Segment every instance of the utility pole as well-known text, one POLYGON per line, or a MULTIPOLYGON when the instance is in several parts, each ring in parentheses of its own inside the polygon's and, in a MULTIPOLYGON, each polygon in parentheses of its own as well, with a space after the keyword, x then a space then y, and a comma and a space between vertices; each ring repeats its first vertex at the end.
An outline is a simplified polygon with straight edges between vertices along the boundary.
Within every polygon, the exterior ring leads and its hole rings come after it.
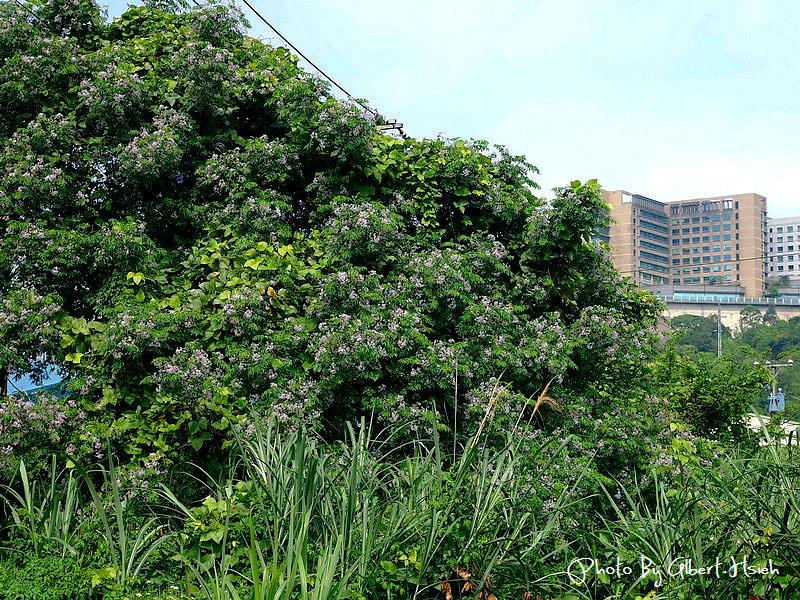
POLYGON ((721 314, 721 304, 718 298, 717 317, 717 353, 718 359, 722 354, 722 337, 721 314))
MULTIPOLYGON (((783 410, 783 408, 776 408, 773 410, 773 405, 778 402, 777 374, 781 371, 782 368, 788 367, 792 367, 794 363, 793 359, 789 359, 784 363, 780 363, 769 361, 765 361, 765 366, 770 370, 772 378, 772 392, 769 400, 770 412, 775 412, 778 410, 783 410)), ((754 366, 758 366, 760 362, 754 362, 754 366)))

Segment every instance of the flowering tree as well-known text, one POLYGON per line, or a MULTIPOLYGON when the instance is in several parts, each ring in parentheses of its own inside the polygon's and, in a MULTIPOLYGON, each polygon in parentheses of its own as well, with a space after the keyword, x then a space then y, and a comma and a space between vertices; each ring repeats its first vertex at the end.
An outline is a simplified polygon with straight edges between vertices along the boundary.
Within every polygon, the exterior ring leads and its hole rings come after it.
POLYGON ((25 6, 0 4, 0 128, 2 135, 0 194, 0 367, 34 374, 44 359, 68 369, 70 410, 48 409, 62 421, 79 409, 71 439, 58 436, 58 448, 77 455, 97 452, 108 437, 128 460, 157 466, 189 454, 210 461, 234 431, 246 435, 253 419, 274 418, 290 427, 302 424, 335 437, 347 420, 365 417, 376 423, 405 422, 410 432, 440 423, 453 433, 477 428, 500 377, 508 392, 491 407, 498 424, 530 414, 524 399, 547 385, 564 406, 584 402, 561 426, 579 428, 596 412, 620 411, 618 399, 632 395, 659 308, 652 298, 620 280, 604 250, 590 241, 595 226, 609 218, 597 182, 573 182, 548 203, 534 197, 533 166, 502 148, 458 140, 400 140, 377 133, 374 121, 355 106, 332 97, 321 82, 298 69, 296 57, 244 35, 245 24, 237 10, 215 5, 179 14, 150 6, 133 8, 107 25, 92 1, 78 0, 68 7, 51 0, 25 6))

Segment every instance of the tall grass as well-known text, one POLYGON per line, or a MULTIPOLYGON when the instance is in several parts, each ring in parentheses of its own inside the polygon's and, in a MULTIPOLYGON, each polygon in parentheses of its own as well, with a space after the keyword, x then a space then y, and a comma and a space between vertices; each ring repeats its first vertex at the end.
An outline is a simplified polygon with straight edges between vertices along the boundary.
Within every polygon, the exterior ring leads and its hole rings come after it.
MULTIPOLYGON (((528 550, 544 543, 557 526, 559 507, 545 517, 532 515, 519 456, 513 440, 500 450, 481 449, 473 442, 455 456, 444 451, 437 436, 426 442, 419 440, 405 448, 405 458, 389 460, 382 454, 382 441, 373 438, 365 422, 350 428, 347 441, 337 448, 322 443, 306 432, 283 433, 274 424, 257 428, 251 437, 239 439, 240 477, 253 482, 253 506, 245 520, 247 535, 237 541, 246 546, 244 563, 232 560, 236 526, 226 521, 221 550, 213 550, 214 560, 198 556, 190 571, 203 595, 214 600, 237 600, 245 596, 255 600, 365 598, 418 598, 435 596, 453 569, 470 564, 472 590, 486 589, 498 569, 527 571, 528 550)), ((193 513, 167 490, 165 494, 188 517, 193 513)), ((570 501, 566 491, 562 503, 570 501)))
POLYGON ((654 587, 655 578, 644 580, 629 578, 623 582, 604 581, 598 578, 585 587, 586 592, 598 598, 612 591, 618 598, 633 598, 648 591, 655 593, 654 598, 769 598, 773 600, 790 600, 800 597, 800 571, 797 566, 800 555, 800 463, 793 448, 769 443, 757 449, 745 446, 731 449, 715 466, 682 481, 680 485, 671 486, 655 473, 646 489, 637 483, 631 490, 623 489, 621 500, 608 493, 607 498, 617 517, 594 533, 596 555, 611 565, 613 556, 621 556, 623 561, 636 562, 642 555, 651 560, 664 576, 661 587, 654 587), (668 566, 675 560, 690 558, 695 567, 714 564, 718 557, 726 570, 733 561, 740 562, 746 555, 750 565, 776 567, 781 574, 746 576, 740 572, 735 578, 726 572, 721 576, 667 577, 668 566))
POLYGON ((53 456, 49 481, 39 482, 30 479, 24 460, 19 463, 19 490, 13 483, 5 486, 2 495, 10 514, 12 526, 17 533, 29 541, 36 556, 40 556, 45 544, 54 543, 59 547, 61 556, 76 556, 78 552, 75 547, 77 516, 81 501, 79 483, 72 472, 66 473, 66 480, 62 481, 63 472, 59 473, 55 458, 53 456))

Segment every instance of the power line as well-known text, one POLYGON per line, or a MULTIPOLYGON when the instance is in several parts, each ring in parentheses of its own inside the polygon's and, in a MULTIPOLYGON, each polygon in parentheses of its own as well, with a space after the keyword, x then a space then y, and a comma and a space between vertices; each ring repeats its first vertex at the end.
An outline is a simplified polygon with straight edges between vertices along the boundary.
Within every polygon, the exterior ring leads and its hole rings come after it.
MULTIPOLYGON (((282 40, 293 50, 327 80, 342 92, 348 99, 357 104, 377 118, 383 118, 380 114, 353 96, 342 86, 330 76, 290 41, 274 26, 256 10, 248 0, 242 0, 247 7, 282 40)), ((396 119, 389 119, 384 125, 378 126, 381 131, 397 130, 403 139, 408 139, 408 135, 405 133, 403 123, 398 123, 396 119)), ((196 6, 201 7, 197 0, 192 0, 196 6)))
MULTIPOLYGON (((761 260, 767 263, 767 258, 757 257, 746 257, 739 259, 724 261, 717 263, 701 263, 700 266, 707 266, 717 264, 736 263, 754 260, 761 260)), ((618 269, 618 273, 623 274, 633 274, 642 272, 644 270, 653 270, 651 269, 639 269, 622 271, 618 269)), ((665 268, 669 269, 678 268, 684 268, 688 266, 698 266, 697 262, 690 265, 683 264, 679 265, 672 265, 665 268)))
POLYGON ((265 24, 289 46, 293 50, 317 71, 343 93, 351 100, 376 117, 381 117, 378 113, 354 97, 301 51, 293 44, 256 10, 248 0, 242 0, 259 19, 265 24))
POLYGON ((18 0, 14 0, 17 5, 28 13, 38 22, 42 25, 46 27, 48 25, 43 21, 29 8, 18 0))

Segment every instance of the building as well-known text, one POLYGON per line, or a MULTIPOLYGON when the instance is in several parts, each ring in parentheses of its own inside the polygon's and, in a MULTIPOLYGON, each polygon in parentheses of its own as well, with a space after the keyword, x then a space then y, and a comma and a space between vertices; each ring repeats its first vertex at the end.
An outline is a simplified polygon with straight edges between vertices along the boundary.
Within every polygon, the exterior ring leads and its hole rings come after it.
POLYGON ((758 298, 764 295, 767 264, 767 233, 766 198, 754 193, 675 201, 666 203, 621 190, 604 192, 604 198, 611 208, 612 223, 608 236, 615 265, 622 274, 631 278, 634 283, 650 288, 665 295, 690 294, 732 295, 758 298))
POLYGON ((800 283, 800 216, 781 218, 771 218, 767 219, 768 235, 768 247, 767 251, 768 261, 768 280, 777 282, 781 280, 790 287, 797 287, 800 283))
POLYGON ((603 191, 604 199, 611 207, 611 224, 608 231, 608 238, 615 266, 622 275, 630 277, 633 282, 639 285, 665 285, 670 283, 670 247, 668 211, 664 203, 636 194, 619 190, 611 192, 603 191))

